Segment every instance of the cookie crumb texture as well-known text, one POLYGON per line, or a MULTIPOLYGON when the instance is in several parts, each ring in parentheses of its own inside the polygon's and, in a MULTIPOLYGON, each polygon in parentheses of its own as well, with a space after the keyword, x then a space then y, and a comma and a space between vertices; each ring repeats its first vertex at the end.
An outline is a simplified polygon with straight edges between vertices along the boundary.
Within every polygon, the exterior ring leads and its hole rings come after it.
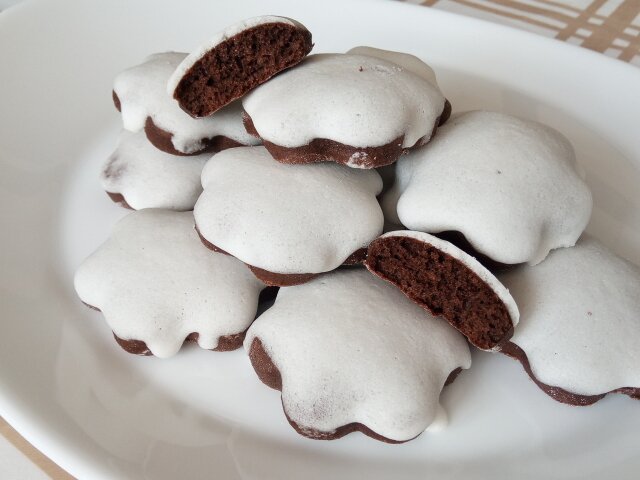
POLYGON ((296 64, 310 52, 313 46, 311 33, 301 28, 283 23, 270 23, 257 26, 244 31, 221 43, 207 53, 191 67, 179 82, 174 92, 174 97, 179 103, 182 109, 194 117, 202 117, 210 115, 220 108, 264 82, 277 73, 296 64))
POLYGON ((430 245, 415 239, 406 237, 389 237, 376 239, 370 246, 366 263, 369 269, 381 277, 397 286, 406 296, 427 309, 434 315, 443 317, 468 338, 473 344, 482 349, 491 349, 498 346, 511 336, 514 327, 506 307, 494 291, 472 271, 458 260, 430 245))

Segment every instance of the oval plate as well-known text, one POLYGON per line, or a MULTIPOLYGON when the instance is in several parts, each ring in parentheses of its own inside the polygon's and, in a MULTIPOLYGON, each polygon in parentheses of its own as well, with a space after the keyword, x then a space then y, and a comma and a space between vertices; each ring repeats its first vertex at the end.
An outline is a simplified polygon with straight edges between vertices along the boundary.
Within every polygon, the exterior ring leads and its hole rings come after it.
POLYGON ((442 401, 450 415, 450 428, 439 434, 426 434, 404 445, 386 445, 356 434, 334 442, 316 442, 297 436, 283 417, 278 394, 258 382, 243 351, 216 354, 191 347, 169 361, 125 355, 117 346, 100 316, 83 307, 72 292, 73 269, 105 238, 114 222, 126 212, 109 202, 96 179, 101 165, 115 144, 121 121, 110 100, 111 80, 121 70, 160 50, 188 51, 222 27, 248 16, 270 13, 298 18, 312 30, 317 51, 343 51, 360 44, 414 53, 434 66, 444 91, 457 111, 475 108, 494 109, 545 122, 564 132, 574 143, 596 201, 589 230, 617 252, 640 262, 640 69, 570 45, 498 25, 390 1, 329 0, 313 2, 243 0, 222 2, 152 0, 132 1, 62 0, 22 4, 0 15, 0 64, 3 68, 0 95, 0 202, 1 239, 0 414, 38 448, 78 478, 304 478, 308 479, 501 478, 635 478, 640 467, 640 403, 623 396, 610 396, 592 407, 580 408, 558 404, 538 390, 513 359, 475 351, 473 368, 444 391, 442 401))

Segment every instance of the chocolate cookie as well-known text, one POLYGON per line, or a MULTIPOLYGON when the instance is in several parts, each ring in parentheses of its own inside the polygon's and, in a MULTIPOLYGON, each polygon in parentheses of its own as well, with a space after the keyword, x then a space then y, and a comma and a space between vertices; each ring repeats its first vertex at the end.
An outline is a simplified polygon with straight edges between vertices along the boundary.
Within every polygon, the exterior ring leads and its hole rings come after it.
POLYGON ((297 66, 262 85, 244 98, 245 124, 248 132, 260 137, 272 156, 283 163, 309 163, 331 161, 357 168, 371 168, 392 164, 406 150, 423 145, 430 140, 439 124, 445 121, 450 112, 450 106, 438 88, 433 70, 414 56, 359 46, 346 54, 322 54, 309 56, 297 66))
POLYGON ((261 16, 248 19, 228 27, 191 53, 177 68, 169 80, 167 89, 170 96, 176 99, 183 110, 194 117, 205 117, 210 115, 264 82, 279 72, 300 62, 313 48, 311 33, 300 23, 289 18, 273 16, 261 16))
POLYGON ((282 405, 289 422, 299 434, 313 439, 332 440, 357 430, 377 440, 394 443, 411 440, 427 429, 443 428, 446 416, 439 405, 441 389, 462 369, 469 368, 471 363, 469 348, 463 337, 446 323, 430 315, 407 299, 396 289, 360 268, 333 272, 300 286, 280 289, 274 305, 254 322, 247 334, 244 344, 257 375, 265 384, 282 392, 282 405))
POLYGON ((260 142, 245 132, 242 122, 240 102, 234 103, 205 119, 194 119, 180 109, 178 105, 166 92, 167 80, 187 54, 183 53, 169 52, 151 55, 141 64, 126 70, 119 74, 114 81, 113 98, 116 107, 122 114, 123 125, 125 129, 134 132, 144 130, 149 140, 156 148, 173 155, 195 155, 205 152, 212 152, 243 145, 254 145, 260 142))
POLYGON ((640 268, 617 256, 591 237, 580 238, 575 247, 553 251, 545 261, 535 266, 521 266, 499 276, 500 280, 509 288, 520 307, 521 319, 509 344, 504 347, 502 352, 519 360, 533 381, 546 393, 557 401, 574 405, 589 405, 601 399, 608 393, 622 393, 640 400, 640 268))
POLYGON ((196 341, 202 348, 221 351, 237 348, 242 342, 244 333, 255 317, 260 291, 266 287, 254 277, 242 263, 229 256, 209 252, 203 248, 193 228, 193 216, 191 212, 175 212, 157 209, 146 209, 129 214, 117 224, 109 240, 83 262, 76 272, 74 282, 79 297, 86 304, 102 312, 118 343, 128 352, 145 355, 152 354, 159 357, 169 357, 178 352, 185 341, 196 341))
POLYGON ((376 198, 382 187, 380 176, 373 170, 357 170, 334 164, 288 165, 275 161, 264 147, 243 147, 224 151, 214 156, 206 165, 202 174, 203 192, 195 205, 194 214, 197 228, 206 245, 213 249, 223 250, 249 265, 256 275, 270 285, 286 286, 308 281, 317 274, 333 270, 345 263, 356 263, 362 260, 362 249, 382 232, 383 216, 376 198))
POLYGON ((511 336, 519 317, 518 307, 506 288, 484 267, 475 259, 450 243, 423 232, 397 231, 388 233, 370 243, 365 264, 370 271, 399 288, 406 296, 433 314, 442 317, 469 339, 472 344, 483 350, 499 349, 511 336))
POLYGON ((200 179, 202 169, 212 155, 204 154, 188 157, 177 157, 158 150, 150 144, 143 132, 132 133, 123 130, 116 149, 106 162, 100 178, 103 187, 112 199, 126 207, 137 210, 147 208, 164 208, 174 210, 192 210, 202 190, 200 179))
POLYGON ((456 115, 440 129, 435 139, 427 146, 402 158, 397 164, 395 184, 382 198, 386 219, 404 225, 407 229, 435 234, 443 232, 459 232, 455 236, 491 261, 502 264, 537 263, 543 260, 551 249, 574 245, 588 223, 592 208, 592 196, 577 163, 573 149, 568 140, 558 132, 542 124, 495 112, 475 111, 456 115))

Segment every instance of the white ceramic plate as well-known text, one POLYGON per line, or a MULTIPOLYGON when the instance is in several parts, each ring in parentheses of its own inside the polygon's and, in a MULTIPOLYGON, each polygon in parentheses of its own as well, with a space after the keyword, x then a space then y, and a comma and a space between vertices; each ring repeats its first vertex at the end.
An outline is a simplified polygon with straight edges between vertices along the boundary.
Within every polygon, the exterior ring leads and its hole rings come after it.
POLYGON ((262 478, 348 479, 361 478, 636 478, 640 463, 640 403, 623 396, 610 396, 592 407, 580 408, 558 404, 538 390, 515 361, 502 356, 475 352, 473 367, 444 392, 442 400, 450 415, 450 428, 441 434, 426 434, 404 445, 385 445, 355 433, 335 442, 317 442, 298 437, 283 417, 278 394, 259 383, 242 351, 216 354, 190 347, 170 361, 129 356, 118 348, 101 318, 81 305, 72 290, 72 273, 81 260, 106 238, 113 222, 125 213, 109 201, 96 180, 100 165, 115 143, 120 120, 109 99, 113 75, 155 51, 189 50, 218 29, 243 17, 272 12, 301 19, 313 32, 317 51, 344 51, 358 43, 411 52, 432 63, 455 110, 485 107, 544 121, 563 131, 574 142, 596 200, 590 230, 616 251, 637 262, 640 258, 640 70, 591 52, 512 29, 391 1, 322 0, 311 3, 277 0, 265 4, 259 0, 111 1, 64 0, 23 4, 0 15, 0 299, 0 413, 41 451, 79 478, 262 478))

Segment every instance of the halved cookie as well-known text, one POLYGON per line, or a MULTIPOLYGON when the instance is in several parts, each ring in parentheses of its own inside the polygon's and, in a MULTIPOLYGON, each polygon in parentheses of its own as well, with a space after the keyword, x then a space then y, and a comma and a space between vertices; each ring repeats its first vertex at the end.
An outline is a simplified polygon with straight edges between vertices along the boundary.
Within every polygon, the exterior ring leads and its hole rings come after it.
POLYGON ((499 349, 511 336, 519 318, 518 307, 506 288, 484 267, 474 258, 450 243, 425 233, 408 231, 394 231, 381 236, 369 245, 365 265, 370 271, 399 288, 406 296, 433 314, 442 317, 468 338, 471 343, 481 349, 499 349))
POLYGON ((281 71, 298 63, 310 52, 313 46, 311 33, 299 22, 285 17, 271 16, 261 16, 248 19, 228 27, 192 52, 176 69, 168 82, 167 89, 169 95, 176 99, 182 109, 193 117, 206 117, 243 95, 281 71))
POLYGON ((180 109, 177 103, 166 93, 166 83, 168 78, 185 57, 185 53, 168 52, 151 55, 141 64, 130 68, 120 73, 114 81, 113 98, 115 106, 121 112, 124 128, 132 132, 144 130, 150 142, 158 149, 173 155, 195 155, 205 152, 213 152, 242 145, 254 145, 260 142, 245 132, 242 122, 240 103, 231 104, 213 116, 203 119, 194 119, 180 109))

